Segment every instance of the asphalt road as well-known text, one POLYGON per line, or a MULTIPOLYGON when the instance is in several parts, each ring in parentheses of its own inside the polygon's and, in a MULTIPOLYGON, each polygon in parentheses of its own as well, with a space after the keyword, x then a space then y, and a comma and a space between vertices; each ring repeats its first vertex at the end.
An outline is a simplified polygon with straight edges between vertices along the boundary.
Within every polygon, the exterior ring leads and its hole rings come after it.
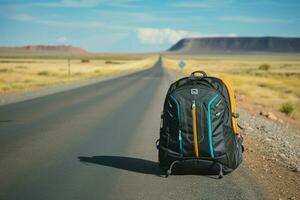
POLYGON ((0 107, 0 200, 37 199, 73 199, 206 199, 264 199, 263 193, 256 183, 254 178, 249 176, 244 163, 240 168, 220 180, 213 176, 189 175, 175 175, 165 178, 158 176, 160 172, 157 168, 157 151, 154 144, 159 135, 160 115, 164 98, 168 87, 173 78, 172 74, 164 70, 159 60, 155 66, 147 70, 111 80, 72 90, 0 107))

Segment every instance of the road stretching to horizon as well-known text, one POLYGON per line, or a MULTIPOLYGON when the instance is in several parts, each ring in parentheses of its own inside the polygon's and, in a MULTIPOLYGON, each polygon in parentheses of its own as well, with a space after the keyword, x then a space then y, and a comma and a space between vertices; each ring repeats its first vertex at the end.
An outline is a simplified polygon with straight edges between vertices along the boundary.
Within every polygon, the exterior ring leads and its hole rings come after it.
POLYGON ((28 199, 32 200, 63 199, 123 199, 222 199, 264 199, 263 193, 256 183, 254 178, 249 176, 244 163, 237 170, 220 180, 215 176, 187 175, 173 175, 168 178, 159 177, 160 172, 157 167, 157 151, 154 144, 159 135, 160 116, 166 92, 171 82, 175 80, 175 76, 162 66, 162 61, 158 60, 152 68, 118 78, 71 90, 0 107, 0 200, 11 200, 28 199))

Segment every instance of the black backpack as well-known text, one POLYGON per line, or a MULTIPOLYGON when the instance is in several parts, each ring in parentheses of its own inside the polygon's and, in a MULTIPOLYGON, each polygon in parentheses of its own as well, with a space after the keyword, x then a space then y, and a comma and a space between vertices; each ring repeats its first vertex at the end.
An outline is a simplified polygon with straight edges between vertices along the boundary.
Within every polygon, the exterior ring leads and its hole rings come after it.
POLYGON ((219 174, 219 178, 223 178, 223 173, 225 174, 230 172, 237 168, 242 161, 242 153, 243 149, 242 142, 242 138, 238 130, 237 120, 238 114, 236 110, 235 98, 233 90, 227 82, 215 77, 208 77, 204 71, 197 71, 192 73, 190 77, 183 78, 171 84, 166 96, 161 117, 160 138, 156 141, 156 145, 159 151, 159 168, 166 172, 166 177, 171 174, 174 166, 179 169, 185 169, 191 166, 190 170, 195 169, 199 172, 205 174, 219 174), (196 76, 197 72, 203 76, 196 76))

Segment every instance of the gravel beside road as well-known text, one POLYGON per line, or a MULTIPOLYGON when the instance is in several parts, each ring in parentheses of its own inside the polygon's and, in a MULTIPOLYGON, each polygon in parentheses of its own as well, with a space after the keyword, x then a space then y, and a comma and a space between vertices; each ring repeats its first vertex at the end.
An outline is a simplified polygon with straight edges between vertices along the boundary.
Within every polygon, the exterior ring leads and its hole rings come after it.
POLYGON ((300 130, 286 123, 281 123, 273 121, 257 114, 249 113, 251 112, 245 110, 240 107, 239 111, 240 115, 239 122, 240 126, 244 128, 241 132, 244 138, 245 151, 244 154, 244 159, 249 172, 251 174, 257 179, 258 183, 262 186, 269 197, 269 199, 300 199, 300 175, 299 171, 300 157, 300 150, 299 146, 300 142, 300 130))
POLYGON ((256 116, 242 109, 239 110, 240 116, 240 125, 245 128, 244 133, 246 135, 248 134, 256 138, 258 143, 264 144, 268 146, 265 150, 265 152, 268 156, 283 160, 288 166, 291 170, 295 170, 299 171, 300 157, 300 150, 299 146, 300 142, 300 131, 297 129, 286 124, 277 123, 270 120, 260 116, 256 116))

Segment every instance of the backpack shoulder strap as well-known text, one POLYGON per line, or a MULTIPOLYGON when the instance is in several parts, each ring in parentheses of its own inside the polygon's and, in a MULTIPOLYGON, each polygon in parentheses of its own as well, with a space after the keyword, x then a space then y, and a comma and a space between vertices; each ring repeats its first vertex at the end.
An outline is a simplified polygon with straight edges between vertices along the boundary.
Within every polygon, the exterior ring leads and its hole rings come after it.
POLYGON ((229 98, 231 113, 232 117, 231 117, 233 129, 235 133, 240 140, 241 136, 238 129, 237 117, 236 112, 237 114, 236 103, 234 93, 234 92, 231 86, 225 79, 221 78, 219 78, 224 84, 227 90, 229 98))

